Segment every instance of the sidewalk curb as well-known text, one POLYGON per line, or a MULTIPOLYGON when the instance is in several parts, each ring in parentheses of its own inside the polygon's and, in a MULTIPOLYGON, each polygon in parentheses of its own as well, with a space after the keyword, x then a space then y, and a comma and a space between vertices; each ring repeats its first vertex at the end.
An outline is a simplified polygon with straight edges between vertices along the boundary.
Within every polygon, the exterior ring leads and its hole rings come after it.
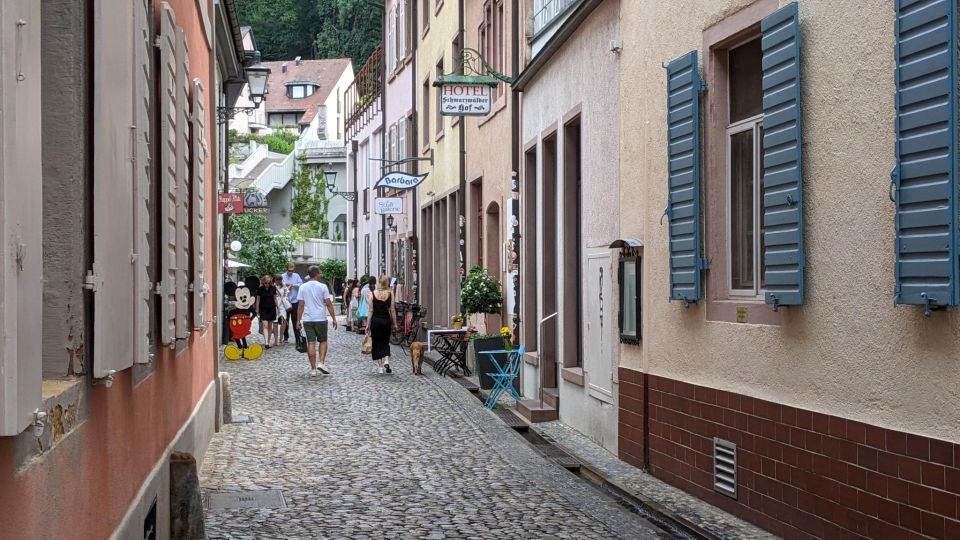
MULTIPOLYGON (((715 534, 668 509, 659 503, 629 489, 610 479, 598 469, 563 445, 557 442, 547 434, 536 429, 535 425, 528 422, 521 415, 513 414, 523 421, 529 429, 560 451, 565 453, 580 462, 580 472, 576 474, 586 481, 609 490, 613 495, 637 507, 676 530, 699 540, 726 540, 726 538, 715 534)), ((475 392, 465 386, 461 385, 462 390, 477 397, 482 396, 482 392, 475 392)), ((511 426, 498 415, 494 415, 506 426, 518 431, 516 427, 511 426)), ((423 360, 432 367, 435 361, 425 355, 423 360)), ((508 408, 509 412, 514 412, 513 408, 508 408)), ((455 379, 458 377, 449 377, 455 379)))

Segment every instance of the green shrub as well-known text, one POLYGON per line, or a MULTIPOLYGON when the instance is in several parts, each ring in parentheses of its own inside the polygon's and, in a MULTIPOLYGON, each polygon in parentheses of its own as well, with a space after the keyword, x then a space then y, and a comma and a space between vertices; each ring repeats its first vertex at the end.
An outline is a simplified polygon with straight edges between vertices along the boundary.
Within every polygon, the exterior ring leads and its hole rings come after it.
POLYGON ((464 282, 460 297, 463 310, 468 314, 474 313, 495 314, 502 313, 502 296, 499 283, 481 267, 475 266, 470 271, 464 282))

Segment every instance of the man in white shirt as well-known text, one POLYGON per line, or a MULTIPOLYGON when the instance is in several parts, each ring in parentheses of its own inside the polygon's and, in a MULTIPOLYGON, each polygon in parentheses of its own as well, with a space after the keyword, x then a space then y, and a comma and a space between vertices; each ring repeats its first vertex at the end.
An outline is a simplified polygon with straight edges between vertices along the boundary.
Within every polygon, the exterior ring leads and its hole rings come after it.
POLYGON ((318 369, 326 374, 331 373, 325 362, 328 347, 327 338, 327 315, 329 314, 333 329, 337 329, 337 321, 333 304, 333 298, 327 286, 320 281, 321 275, 318 266, 311 266, 308 271, 309 281, 299 287, 299 309, 296 327, 297 331, 304 327, 308 346, 308 355, 311 367, 310 376, 315 378, 318 369), (317 360, 319 348, 319 365, 317 360))
POLYGON ((292 262, 287 264, 287 271, 282 276, 282 284, 289 289, 288 299, 291 305, 291 309, 287 316, 289 324, 285 327, 286 334, 284 337, 285 341, 289 338, 289 334, 291 327, 295 329, 297 328, 296 324, 298 320, 299 312, 298 307, 299 293, 299 289, 303 283, 301 276, 295 272, 295 266, 292 262))

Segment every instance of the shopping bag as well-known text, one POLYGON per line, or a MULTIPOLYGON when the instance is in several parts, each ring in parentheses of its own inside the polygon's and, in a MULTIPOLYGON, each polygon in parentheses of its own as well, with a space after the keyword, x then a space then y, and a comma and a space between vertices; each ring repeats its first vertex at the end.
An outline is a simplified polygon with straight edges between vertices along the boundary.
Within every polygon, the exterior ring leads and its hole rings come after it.
POLYGON ((296 346, 296 350, 301 353, 306 353, 308 350, 306 337, 298 331, 295 332, 296 346))
POLYGON ((362 354, 372 354, 372 337, 368 335, 364 337, 361 347, 362 354))
POLYGON ((366 319, 368 316, 368 310, 367 303, 365 298, 361 298, 359 306, 357 309, 356 318, 359 320, 366 319))

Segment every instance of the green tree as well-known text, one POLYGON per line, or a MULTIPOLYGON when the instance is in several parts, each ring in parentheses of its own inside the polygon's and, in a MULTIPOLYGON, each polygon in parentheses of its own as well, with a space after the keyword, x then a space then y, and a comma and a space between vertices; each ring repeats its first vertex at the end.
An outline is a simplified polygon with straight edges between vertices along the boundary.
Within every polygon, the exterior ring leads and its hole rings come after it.
POLYGON ((287 230, 275 236, 267 226, 267 217, 262 214, 245 213, 231 215, 229 219, 229 232, 231 240, 239 240, 243 247, 237 255, 238 260, 251 266, 252 272, 259 276, 267 274, 277 274, 284 270, 298 241, 302 241, 302 237, 297 231, 287 230))
POLYGON ((337 280, 343 281, 346 277, 347 270, 345 261, 334 259, 326 259, 318 265, 322 274, 324 280, 325 280, 332 284, 337 280))
POLYGON ((363 0, 316 0, 316 9, 322 24, 316 33, 315 48, 318 58, 352 58, 355 71, 360 69, 382 40, 383 33, 382 28, 384 14, 381 1, 363 0))
POLYGON ((313 47, 315 36, 321 25, 316 4, 331 0, 238 0, 237 4, 238 14, 242 24, 251 26, 259 49, 264 60, 290 60, 297 56, 308 58, 315 58, 313 47))
POLYGON ((474 266, 466 277, 461 294, 461 305, 465 313, 470 314, 480 313, 489 314, 500 313, 502 308, 502 296, 499 283, 480 266, 474 266))
POLYGON ((310 235, 318 235, 323 239, 327 239, 329 234, 329 223, 327 217, 329 205, 329 200, 326 189, 326 182, 322 170, 306 165, 304 157, 298 155, 293 181, 294 188, 293 205, 291 212, 291 225, 310 235))

